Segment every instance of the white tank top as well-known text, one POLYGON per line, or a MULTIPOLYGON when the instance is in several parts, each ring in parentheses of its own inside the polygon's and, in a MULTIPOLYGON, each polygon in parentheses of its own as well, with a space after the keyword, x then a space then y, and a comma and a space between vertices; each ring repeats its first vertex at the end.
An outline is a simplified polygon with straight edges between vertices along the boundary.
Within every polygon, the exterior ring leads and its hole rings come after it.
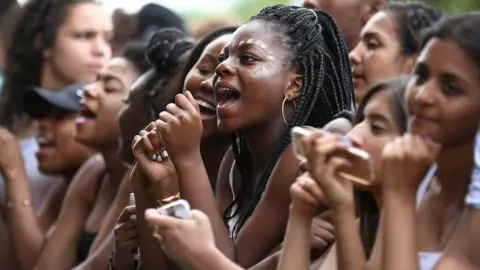
MULTIPOLYGON (((234 232, 234 228, 239 219, 239 215, 237 213, 237 215, 228 220, 228 225, 231 237, 232 237, 232 240, 236 238, 236 236, 234 232)), ((235 166, 235 160, 234 160, 231 167, 229 175, 229 181, 230 189, 232 196, 232 201, 236 200, 235 199, 235 193, 233 181, 233 174, 235 166)), ((230 214, 231 214, 235 213, 237 209, 237 204, 235 204, 234 206, 233 204, 230 214)))
POLYGON ((475 147, 474 154, 474 167, 472 171, 471 177, 471 181, 469 187, 467 195, 465 198, 465 203, 469 206, 473 207, 476 209, 480 209, 480 132, 477 132, 475 147))
MULTIPOLYGON (((442 257, 443 252, 427 252, 419 251, 418 254, 420 270, 432 270, 438 261, 442 257)), ((435 176, 437 169, 437 165, 433 164, 422 181, 417 192, 416 201, 416 205, 417 211, 420 204, 432 181, 435 176)))

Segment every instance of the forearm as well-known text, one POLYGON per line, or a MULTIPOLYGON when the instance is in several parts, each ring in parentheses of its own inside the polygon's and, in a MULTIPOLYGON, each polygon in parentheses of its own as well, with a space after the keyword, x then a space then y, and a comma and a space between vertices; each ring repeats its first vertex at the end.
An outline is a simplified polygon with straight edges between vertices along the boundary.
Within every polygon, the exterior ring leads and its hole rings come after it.
POLYGON ((415 240, 416 236, 415 221, 415 197, 413 193, 411 196, 401 196, 396 194, 396 192, 392 192, 384 195, 385 200, 384 205, 384 218, 383 247, 382 269, 396 270, 411 269, 413 270, 418 269, 418 251, 415 240))
POLYGON ((235 260, 235 251, 234 246, 224 222, 221 214, 218 209, 214 194, 204 165, 199 152, 196 157, 177 165, 177 171, 179 179, 179 183, 180 193, 183 199, 187 200, 191 204, 192 208, 200 210, 207 215, 211 223, 214 234, 217 247, 222 252, 229 258, 235 260))
POLYGON ((197 256, 192 261, 187 263, 191 270, 226 270, 224 269, 233 270, 245 270, 236 264, 228 258, 219 250, 215 247, 206 249, 204 253, 197 256))
POLYGON ((292 209, 290 215, 287 227, 283 248, 281 252, 280 261, 277 267, 278 270, 287 270, 292 269, 305 270, 309 269, 310 263, 310 235, 312 218, 301 214, 292 209))
POLYGON ((367 261, 366 263, 365 253, 360 236, 359 236, 357 224, 355 218, 355 211, 353 203, 352 205, 342 205, 332 209, 332 219, 336 234, 335 233, 337 248, 337 262, 339 270, 346 269, 344 270, 366 269, 367 261))
POLYGON ((135 196, 137 221, 137 226, 138 244, 140 249, 142 269, 165 269, 166 261, 167 259, 164 253, 161 249, 157 241, 152 237, 153 229, 149 227, 145 219, 145 211, 149 208, 156 208, 156 203, 144 186, 140 184, 146 180, 140 170, 137 168, 131 176, 132 177, 131 181, 133 184, 133 188, 135 196))
POLYGON ((10 233, 10 240, 20 263, 23 269, 32 269, 37 262, 46 243, 46 233, 41 226, 33 205, 31 205, 31 199, 30 186, 26 174, 23 169, 18 171, 10 173, 4 175, 6 184, 6 192, 5 196, 8 203, 7 214, 7 221, 10 233))
MULTIPOLYGON (((73 270, 87 270, 106 269, 108 265, 108 261, 112 252, 114 248, 114 242, 115 240, 113 234, 111 234, 107 237, 106 237, 100 246, 81 264, 75 267, 73 270)), ((118 268, 114 270, 119 270, 118 268)))

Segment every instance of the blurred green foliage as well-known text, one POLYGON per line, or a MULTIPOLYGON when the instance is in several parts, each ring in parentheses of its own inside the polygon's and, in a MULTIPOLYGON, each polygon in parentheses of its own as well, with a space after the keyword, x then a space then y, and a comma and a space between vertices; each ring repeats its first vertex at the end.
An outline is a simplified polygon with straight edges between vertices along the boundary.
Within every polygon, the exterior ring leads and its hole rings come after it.
POLYGON ((423 2, 429 3, 429 4, 438 8, 447 13, 452 13, 466 11, 480 10, 480 0, 423 0, 423 2))

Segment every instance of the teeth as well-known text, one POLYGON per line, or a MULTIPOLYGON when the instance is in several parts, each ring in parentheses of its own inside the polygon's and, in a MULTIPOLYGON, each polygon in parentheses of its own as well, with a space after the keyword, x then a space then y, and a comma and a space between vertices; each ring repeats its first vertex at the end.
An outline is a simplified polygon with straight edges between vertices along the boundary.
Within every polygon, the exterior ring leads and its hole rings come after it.
POLYGON ((219 90, 217 91, 222 92, 233 92, 231 93, 235 92, 233 90, 229 88, 222 87, 217 89, 219 90))
POLYGON ((196 99, 198 100, 196 100, 199 105, 199 106, 203 107, 207 109, 214 110, 216 110, 216 108, 210 104, 202 100, 196 99))
POLYGON ((37 137, 37 140, 38 144, 48 144, 52 143, 52 140, 50 140, 44 137, 37 137))

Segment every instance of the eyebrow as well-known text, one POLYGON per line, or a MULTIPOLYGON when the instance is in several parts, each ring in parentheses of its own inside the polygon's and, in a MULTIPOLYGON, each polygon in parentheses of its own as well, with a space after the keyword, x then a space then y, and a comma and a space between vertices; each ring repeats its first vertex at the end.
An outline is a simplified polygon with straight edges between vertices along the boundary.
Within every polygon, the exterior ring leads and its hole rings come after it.
POLYGON ((468 85, 469 83, 467 79, 460 76, 456 74, 448 72, 442 72, 440 76, 448 80, 459 81, 461 83, 467 84, 468 85))
POLYGON ((105 82, 109 82, 107 81, 114 80, 120 82, 123 88, 126 88, 126 86, 123 80, 118 76, 113 75, 108 73, 104 74, 102 74, 99 76, 100 80, 103 80, 105 82))
POLYGON ((364 40, 373 39, 371 38, 380 39, 378 38, 382 35, 380 34, 379 33, 375 31, 370 30, 368 31, 367 31, 363 33, 362 32, 361 38, 364 40))
POLYGON ((379 113, 375 112, 370 112, 367 114, 364 113, 364 114, 366 118, 371 118, 375 120, 382 121, 388 123, 392 122, 392 121, 383 115, 379 113))

